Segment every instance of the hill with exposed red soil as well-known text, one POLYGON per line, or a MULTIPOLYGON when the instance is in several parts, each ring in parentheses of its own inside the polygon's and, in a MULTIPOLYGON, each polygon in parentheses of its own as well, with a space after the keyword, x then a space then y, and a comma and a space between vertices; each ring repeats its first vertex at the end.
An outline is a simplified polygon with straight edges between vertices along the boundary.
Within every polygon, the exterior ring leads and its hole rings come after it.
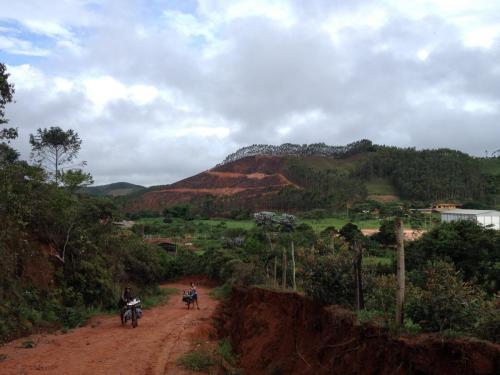
POLYGON ((209 197, 217 199, 228 200, 247 201, 256 197, 275 194, 286 187, 300 189, 301 187, 294 183, 286 176, 285 159, 280 157, 259 155, 243 158, 233 162, 217 166, 209 170, 169 185, 155 187, 132 199, 127 203, 126 211, 134 211, 146 209, 160 212, 163 208, 177 204, 190 203, 201 203, 209 197))
POLYGON ((412 337, 394 337, 385 329, 369 323, 358 323, 353 313, 337 306, 322 306, 299 294, 273 291, 256 288, 235 288, 230 299, 222 305, 214 317, 220 338, 228 337, 240 359, 239 367, 247 374, 404 374, 500 374, 500 346, 483 341, 460 339, 446 339, 429 334, 412 337))

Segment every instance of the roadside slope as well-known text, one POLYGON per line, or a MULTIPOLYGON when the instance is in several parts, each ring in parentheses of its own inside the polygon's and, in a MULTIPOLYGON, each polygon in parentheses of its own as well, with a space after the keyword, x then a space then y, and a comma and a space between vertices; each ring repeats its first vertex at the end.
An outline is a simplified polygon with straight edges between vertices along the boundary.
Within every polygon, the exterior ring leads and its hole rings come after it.
MULTIPOLYGON (((182 354, 190 350, 193 338, 208 333, 211 327, 211 316, 218 303, 208 296, 209 289, 201 286, 199 292, 200 310, 187 310, 179 295, 172 295, 167 304, 146 310, 136 329, 131 329, 130 322, 125 328, 120 325, 118 316, 104 316, 93 318, 88 326, 63 334, 42 335, 33 338, 37 345, 32 349, 25 349, 20 346, 26 338, 14 341, 0 348, 0 353, 7 355, 7 359, 0 363, 0 373, 5 374, 165 374, 191 374, 176 367, 176 360, 182 354)), ((164 284, 165 287, 181 289, 187 288, 187 283, 164 284)))
POLYGON ((478 340, 448 339, 426 334, 410 337, 394 337, 385 329, 369 323, 359 324, 353 313, 337 306, 322 306, 297 293, 275 291, 257 288, 234 288, 231 298, 220 306, 216 319, 220 337, 229 337, 234 349, 240 357, 239 365, 246 375, 275 374, 317 375, 348 374, 373 375, 384 374, 413 375, 433 374, 437 375, 446 374, 466 375, 473 374, 498 374, 500 369, 500 345, 478 340))

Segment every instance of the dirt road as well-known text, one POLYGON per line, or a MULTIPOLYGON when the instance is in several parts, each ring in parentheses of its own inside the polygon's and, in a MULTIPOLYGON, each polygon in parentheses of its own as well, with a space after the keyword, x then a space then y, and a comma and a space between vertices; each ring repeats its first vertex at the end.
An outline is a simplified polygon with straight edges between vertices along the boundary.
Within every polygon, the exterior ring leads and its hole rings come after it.
MULTIPOLYGON (((122 328, 118 316, 102 316, 94 318, 87 326, 67 333, 44 335, 32 338, 38 344, 32 349, 25 349, 20 346, 26 338, 14 341, 0 348, 0 353, 7 355, 7 359, 0 362, 0 374, 72 374, 132 374, 136 375, 145 374, 191 374, 176 367, 176 360, 182 354, 190 350, 194 340, 206 340, 211 327, 211 315, 218 303, 208 296, 209 288, 197 287, 199 294, 200 310, 187 310, 181 299, 180 294, 171 296, 167 304, 145 311, 138 327, 133 329, 130 324, 122 328)), ((187 283, 181 284, 165 284, 165 287, 181 289, 187 288, 187 283)))

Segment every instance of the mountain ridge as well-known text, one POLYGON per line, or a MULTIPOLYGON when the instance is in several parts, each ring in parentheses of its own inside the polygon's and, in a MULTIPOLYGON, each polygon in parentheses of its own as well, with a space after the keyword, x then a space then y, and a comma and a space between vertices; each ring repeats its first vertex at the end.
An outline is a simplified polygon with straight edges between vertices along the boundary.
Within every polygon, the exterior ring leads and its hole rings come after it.
POLYGON ((243 148, 228 156, 225 161, 208 170, 168 185, 159 185, 139 192, 130 197, 124 204, 125 211, 132 212, 147 210, 158 212, 172 205, 189 204, 202 216, 225 215, 237 211, 246 213, 263 209, 291 211, 305 211, 317 208, 325 208, 332 211, 344 210, 348 206, 370 200, 388 201, 404 200, 418 207, 428 206, 431 202, 446 201, 466 202, 477 201, 495 206, 500 202, 500 158, 476 158, 459 151, 447 149, 421 150, 374 145, 369 140, 363 140, 344 146, 328 146, 320 144, 298 146, 289 144, 279 146, 255 145, 243 148))

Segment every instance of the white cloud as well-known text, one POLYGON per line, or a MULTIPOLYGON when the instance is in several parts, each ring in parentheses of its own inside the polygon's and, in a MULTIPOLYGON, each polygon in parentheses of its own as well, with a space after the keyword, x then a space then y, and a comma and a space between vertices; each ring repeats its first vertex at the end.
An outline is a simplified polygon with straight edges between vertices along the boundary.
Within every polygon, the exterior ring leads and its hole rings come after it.
POLYGON ((49 56, 50 51, 46 49, 36 47, 30 42, 16 37, 8 36, 4 36, 0 35, 0 51, 2 50, 11 54, 23 55, 28 56, 49 56))

